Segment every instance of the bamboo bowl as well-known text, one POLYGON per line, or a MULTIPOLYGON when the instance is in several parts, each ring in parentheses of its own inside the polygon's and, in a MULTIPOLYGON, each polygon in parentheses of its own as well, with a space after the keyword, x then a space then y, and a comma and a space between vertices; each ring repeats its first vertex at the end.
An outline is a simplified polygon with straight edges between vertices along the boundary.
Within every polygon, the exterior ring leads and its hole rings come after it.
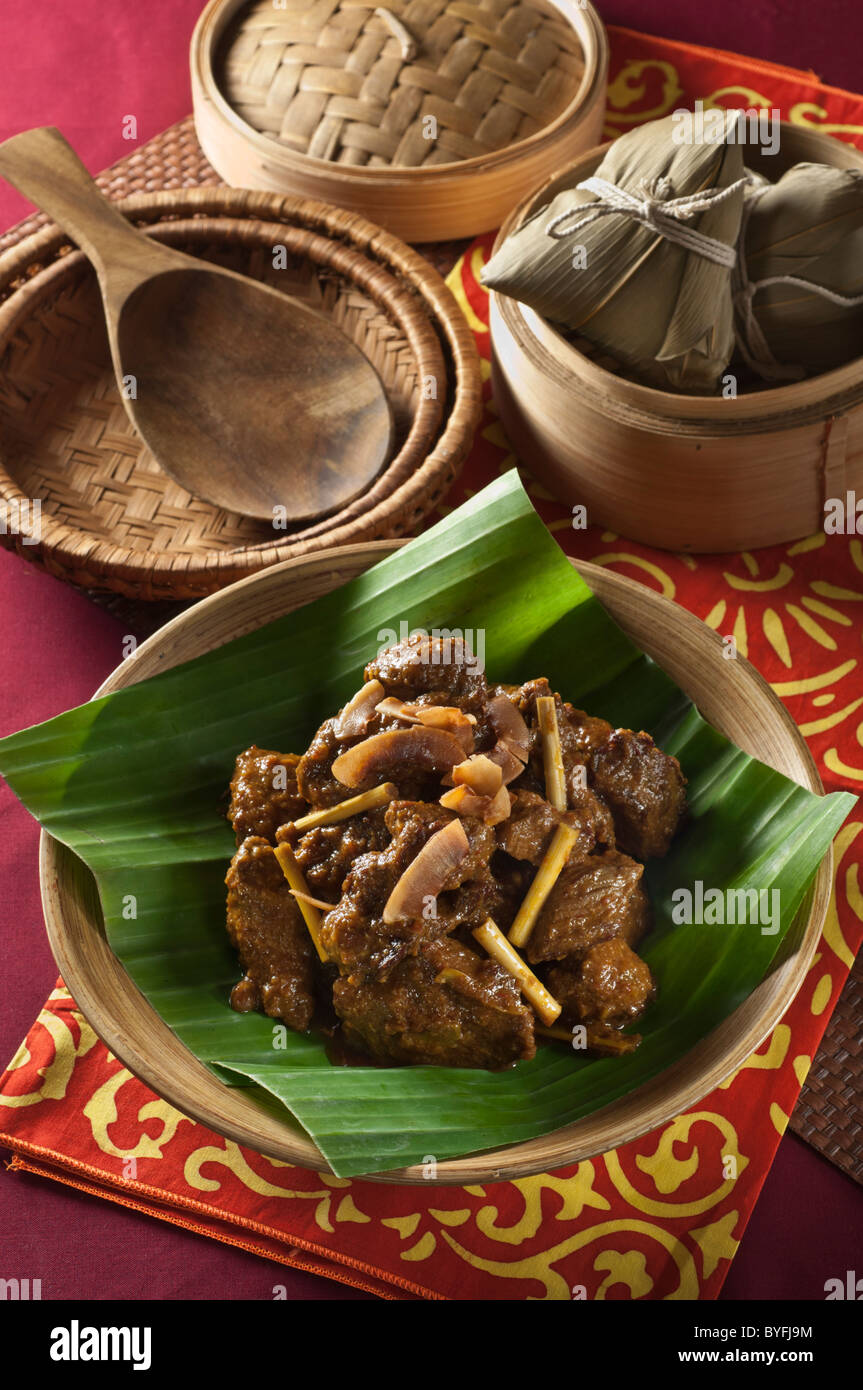
MULTIPOLYGON (((747 550, 802 538, 823 527, 825 500, 863 492, 863 358, 799 383, 744 393, 733 399, 679 395, 638 385, 617 374, 613 364, 581 339, 576 347, 536 312, 512 298, 490 294, 493 394, 512 446, 540 480, 566 505, 585 504, 589 519, 628 537, 663 549, 698 552, 747 550)), ((772 158, 747 150, 748 165, 774 179, 795 162, 810 161, 863 170, 863 153, 842 142, 783 122, 779 152, 772 158)), ((562 190, 593 174, 606 148, 592 151, 527 198, 501 229, 496 244, 562 190)))
POLYGON ((289 0, 278 7, 248 0, 211 0, 199 18, 191 43, 191 76, 196 132, 208 160, 228 184, 313 196, 367 216, 410 243, 470 237, 497 228, 524 193, 602 137, 609 49, 603 25, 589 0, 478 0, 469 6, 447 4, 445 0, 390 0, 387 10, 419 39, 417 55, 407 58, 379 15, 346 0, 322 9, 305 0, 289 0), (523 41, 520 36, 528 6, 549 21, 564 44, 581 50, 578 61, 563 49, 540 69, 521 60, 535 40, 535 23, 523 41), (440 137, 432 144, 418 133, 426 110, 440 125, 440 137), (438 65, 440 42, 431 42, 446 32, 450 46, 438 65), (367 10, 366 23, 357 22, 358 10, 367 10), (484 56, 471 59, 471 47, 484 56))
MULTIPOLYGON (((107 944, 93 879, 70 851, 43 832, 40 859, 42 897, 50 943, 64 979, 83 1012, 110 1050, 140 1079, 183 1112, 222 1135, 276 1159, 321 1171, 328 1166, 317 1148, 292 1119, 279 1120, 242 1090, 225 1087, 177 1038, 134 985, 107 944)), ((488 1152, 438 1163, 438 1184, 469 1184, 547 1171, 588 1158, 644 1135, 691 1107, 736 1070, 762 1042, 792 1001, 813 958, 829 902, 832 882, 832 853, 827 854, 769 975, 737 1010, 679 1062, 634 1092, 586 1118, 545 1137, 488 1152)), ((820 778, 800 732, 768 685, 746 660, 724 661, 720 637, 688 612, 637 583, 590 564, 576 566, 619 625, 674 678, 714 726, 744 749, 814 792, 822 793, 820 778)), ((121 663, 96 694, 117 690, 213 649, 272 620, 347 582, 393 550, 393 543, 376 542, 291 561, 268 570, 207 599, 165 626, 139 648, 135 663, 121 663)), ((375 1177, 398 1184, 424 1181, 420 1164, 375 1177)))
POLYGON ((95 273, 55 227, 48 226, 0 257, 0 505, 15 519, 37 498, 42 506, 38 544, 7 526, 0 540, 71 582, 145 600, 198 598, 283 559, 354 541, 409 534, 446 494, 469 450, 482 406, 477 348, 455 300, 435 271, 412 250, 366 221, 315 202, 218 188, 136 195, 118 204, 148 235, 281 288, 332 318, 371 360, 381 377, 392 406, 396 430, 393 455, 371 488, 346 508, 314 524, 286 529, 224 511, 191 495, 164 474, 128 421, 115 384, 95 273), (274 248, 284 246, 286 255, 275 265, 274 248))

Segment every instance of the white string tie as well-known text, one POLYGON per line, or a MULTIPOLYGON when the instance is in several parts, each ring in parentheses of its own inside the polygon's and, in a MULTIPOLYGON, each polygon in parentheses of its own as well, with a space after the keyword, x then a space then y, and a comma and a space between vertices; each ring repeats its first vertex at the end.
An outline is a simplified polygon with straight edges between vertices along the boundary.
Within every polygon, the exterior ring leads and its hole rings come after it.
POLYGON ((577 208, 557 215, 545 226, 546 234, 556 239, 572 236, 601 217, 613 214, 627 215, 656 234, 725 268, 733 269, 737 258, 736 248, 685 225, 692 218, 720 204, 749 183, 748 177, 741 178, 724 189, 712 190, 676 198, 670 197, 672 186, 666 178, 660 178, 651 183, 642 179, 639 196, 594 175, 577 185, 577 189, 595 193, 597 200, 585 209, 577 208), (573 216, 579 219, 572 223, 573 216))
POLYGON ((769 276, 754 282, 750 280, 746 258, 743 250, 749 218, 755 205, 770 185, 765 185, 754 189, 745 201, 739 240, 740 251, 732 278, 732 289, 739 320, 736 334, 737 346, 748 366, 768 381, 799 380, 807 374, 803 367, 779 363, 772 352, 755 314, 753 302, 759 291, 775 285, 790 285, 814 294, 841 308, 857 308, 863 306, 863 295, 847 296, 811 281, 792 275, 769 276))

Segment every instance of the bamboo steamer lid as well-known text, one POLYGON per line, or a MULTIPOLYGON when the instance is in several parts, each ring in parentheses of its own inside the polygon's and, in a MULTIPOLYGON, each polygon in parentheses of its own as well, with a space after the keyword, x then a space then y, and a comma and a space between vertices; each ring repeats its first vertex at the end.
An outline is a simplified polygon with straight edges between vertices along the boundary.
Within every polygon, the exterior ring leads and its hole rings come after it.
POLYGON ((608 56, 604 31, 593 7, 582 0, 394 0, 386 7, 346 0, 212 0, 199 21, 192 43, 192 76, 197 134, 210 162, 228 183, 315 196, 368 216, 410 242, 468 236, 497 227, 530 186, 601 138, 608 56))

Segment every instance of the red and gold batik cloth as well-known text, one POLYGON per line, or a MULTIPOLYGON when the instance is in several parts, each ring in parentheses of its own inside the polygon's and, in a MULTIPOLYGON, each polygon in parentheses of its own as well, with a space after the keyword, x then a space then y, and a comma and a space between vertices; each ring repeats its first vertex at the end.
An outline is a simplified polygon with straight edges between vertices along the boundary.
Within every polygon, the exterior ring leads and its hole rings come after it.
MULTIPOLYGON (((465 1188, 392 1186, 320 1175, 266 1159, 188 1120, 135 1078, 103 1047, 60 981, 0 1083, 0 1142, 13 1151, 13 1164, 271 1258, 396 1298, 503 1299, 698 1299, 717 1295, 863 934, 863 900, 858 875, 863 845, 863 808, 853 813, 837 839, 835 892, 820 946, 801 991, 766 1043, 736 1074, 690 1111, 637 1142, 552 1174, 465 1188)), ((855 538, 818 536, 751 554, 683 557, 650 549, 599 529, 574 533, 569 515, 523 470, 523 478, 542 517, 567 552, 633 577, 680 603, 723 633, 728 633, 771 682, 804 732, 828 787, 863 791, 863 542, 855 538)), ((607 130, 610 136, 694 101, 779 108, 784 118, 863 144, 863 99, 822 87, 810 75, 614 29, 607 130)), ((490 400, 471 457, 446 506, 451 509, 514 463, 490 400)), ((487 298, 477 280, 492 237, 472 245, 449 279, 479 343, 488 393, 487 298)))

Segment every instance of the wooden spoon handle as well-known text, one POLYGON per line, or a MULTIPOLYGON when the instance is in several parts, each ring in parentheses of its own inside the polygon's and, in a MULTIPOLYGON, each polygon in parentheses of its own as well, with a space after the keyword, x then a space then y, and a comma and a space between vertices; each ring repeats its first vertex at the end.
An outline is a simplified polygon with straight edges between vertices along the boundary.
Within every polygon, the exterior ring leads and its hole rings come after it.
POLYGON ((126 295, 132 287, 166 265, 177 254, 140 235, 103 195, 70 145, 55 127, 43 127, 24 132, 0 144, 0 174, 66 230, 94 264, 105 292, 109 283, 126 295))

